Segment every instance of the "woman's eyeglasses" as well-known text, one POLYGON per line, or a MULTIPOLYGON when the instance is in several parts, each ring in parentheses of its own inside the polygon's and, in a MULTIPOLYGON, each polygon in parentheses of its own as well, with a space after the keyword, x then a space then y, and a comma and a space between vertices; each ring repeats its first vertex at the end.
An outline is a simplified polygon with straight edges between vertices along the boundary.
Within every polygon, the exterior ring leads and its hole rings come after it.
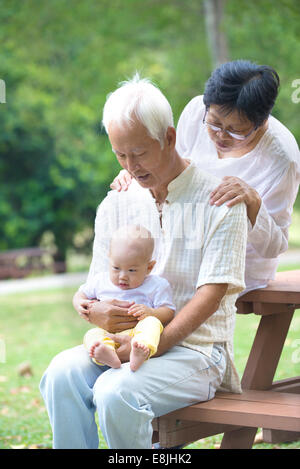
POLYGON ((203 119, 203 123, 207 125, 212 131, 217 132, 224 132, 234 139, 242 141, 249 137, 256 129, 257 131, 257 126, 252 129, 247 135, 243 135, 231 132, 227 130, 210 123, 206 121, 206 117, 208 109, 207 108, 203 119))

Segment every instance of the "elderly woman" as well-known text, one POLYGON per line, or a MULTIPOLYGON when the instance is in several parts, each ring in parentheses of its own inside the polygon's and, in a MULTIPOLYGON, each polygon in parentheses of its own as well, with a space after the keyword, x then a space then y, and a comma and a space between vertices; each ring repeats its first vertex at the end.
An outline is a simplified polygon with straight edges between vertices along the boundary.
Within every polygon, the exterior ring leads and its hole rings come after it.
MULTIPOLYGON (((206 84, 204 95, 195 97, 187 104, 180 117, 177 128, 177 150, 182 157, 192 160, 203 170, 220 177, 220 184, 211 194, 211 204, 232 206, 243 201, 247 204, 248 224, 248 239, 245 275, 246 288, 242 294, 250 290, 266 286, 269 280, 273 279, 278 265, 278 256, 288 248, 288 228, 291 222, 291 216, 300 181, 300 162, 299 149, 295 139, 288 129, 270 114, 278 94, 279 78, 275 70, 268 66, 260 66, 248 61, 239 60, 223 64, 213 72, 206 84)), ((132 179, 124 170, 111 184, 112 189, 125 190, 132 179)))

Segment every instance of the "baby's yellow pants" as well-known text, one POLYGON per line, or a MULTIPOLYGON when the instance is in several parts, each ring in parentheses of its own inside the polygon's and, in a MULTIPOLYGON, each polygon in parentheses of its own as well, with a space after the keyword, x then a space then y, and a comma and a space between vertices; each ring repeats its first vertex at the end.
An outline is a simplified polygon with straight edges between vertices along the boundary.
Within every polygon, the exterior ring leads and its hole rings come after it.
MULTIPOLYGON (((147 346, 150 350, 149 358, 156 353, 162 331, 163 331, 163 326, 160 320, 153 316, 148 316, 144 319, 140 320, 134 328, 125 330, 117 334, 120 335, 129 335, 132 339, 131 343, 133 341, 141 343, 147 346)), ((104 344, 115 351, 120 345, 107 336, 107 331, 99 327, 88 330, 83 341, 85 348, 89 351, 93 344, 98 341, 104 344)), ((100 365, 102 364, 93 359, 91 360, 100 365)))

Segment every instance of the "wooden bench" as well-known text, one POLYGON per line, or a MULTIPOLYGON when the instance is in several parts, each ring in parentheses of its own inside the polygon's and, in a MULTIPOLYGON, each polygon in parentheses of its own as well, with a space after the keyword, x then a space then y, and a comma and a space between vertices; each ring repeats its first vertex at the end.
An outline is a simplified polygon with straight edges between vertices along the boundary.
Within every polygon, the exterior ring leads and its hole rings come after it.
POLYGON ((250 292, 240 298, 237 303, 237 313, 242 314, 254 313, 261 316, 259 324, 242 379, 243 394, 217 393, 214 399, 184 408, 153 420, 153 441, 159 441, 162 447, 170 447, 189 443, 202 438, 224 432, 221 448, 251 448, 258 427, 264 428, 264 440, 272 442, 289 441, 300 438, 300 377, 286 379, 276 383, 272 383, 294 312, 300 305, 300 271, 291 271, 277 274, 275 279, 266 288, 250 292))
POLYGON ((0 253, 0 279, 19 278, 23 278, 33 273, 44 271, 48 269, 57 272, 55 273, 63 272, 53 259, 53 255, 48 249, 35 247, 11 250, 0 253))
MULTIPOLYGON (((191 422, 204 422, 212 424, 220 424, 231 425, 230 429, 239 428, 241 424, 246 427, 252 427, 256 430, 259 427, 296 432, 300 432, 300 401, 299 397, 288 393, 276 393, 272 391, 256 391, 248 390, 241 394, 223 393, 217 393, 214 399, 172 412, 165 417, 158 419, 156 430, 159 432, 159 438, 160 444, 164 447, 175 446, 179 444, 193 442, 196 435, 199 438, 209 436, 205 432, 199 436, 199 427, 191 424, 191 422)), ((214 426, 212 425, 210 433, 215 434, 214 426)))

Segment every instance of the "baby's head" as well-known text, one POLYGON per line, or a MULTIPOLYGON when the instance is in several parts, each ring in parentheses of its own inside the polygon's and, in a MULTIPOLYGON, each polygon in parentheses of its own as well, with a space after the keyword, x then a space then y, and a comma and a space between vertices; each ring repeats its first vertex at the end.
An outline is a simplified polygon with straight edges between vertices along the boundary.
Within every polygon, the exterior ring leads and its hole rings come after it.
POLYGON ((155 260, 151 260, 154 248, 154 241, 149 231, 141 225, 130 225, 119 228, 113 235, 110 243, 109 256, 109 268, 110 278, 113 284, 124 290, 136 288, 142 284, 145 278, 151 271, 155 264, 155 260))

